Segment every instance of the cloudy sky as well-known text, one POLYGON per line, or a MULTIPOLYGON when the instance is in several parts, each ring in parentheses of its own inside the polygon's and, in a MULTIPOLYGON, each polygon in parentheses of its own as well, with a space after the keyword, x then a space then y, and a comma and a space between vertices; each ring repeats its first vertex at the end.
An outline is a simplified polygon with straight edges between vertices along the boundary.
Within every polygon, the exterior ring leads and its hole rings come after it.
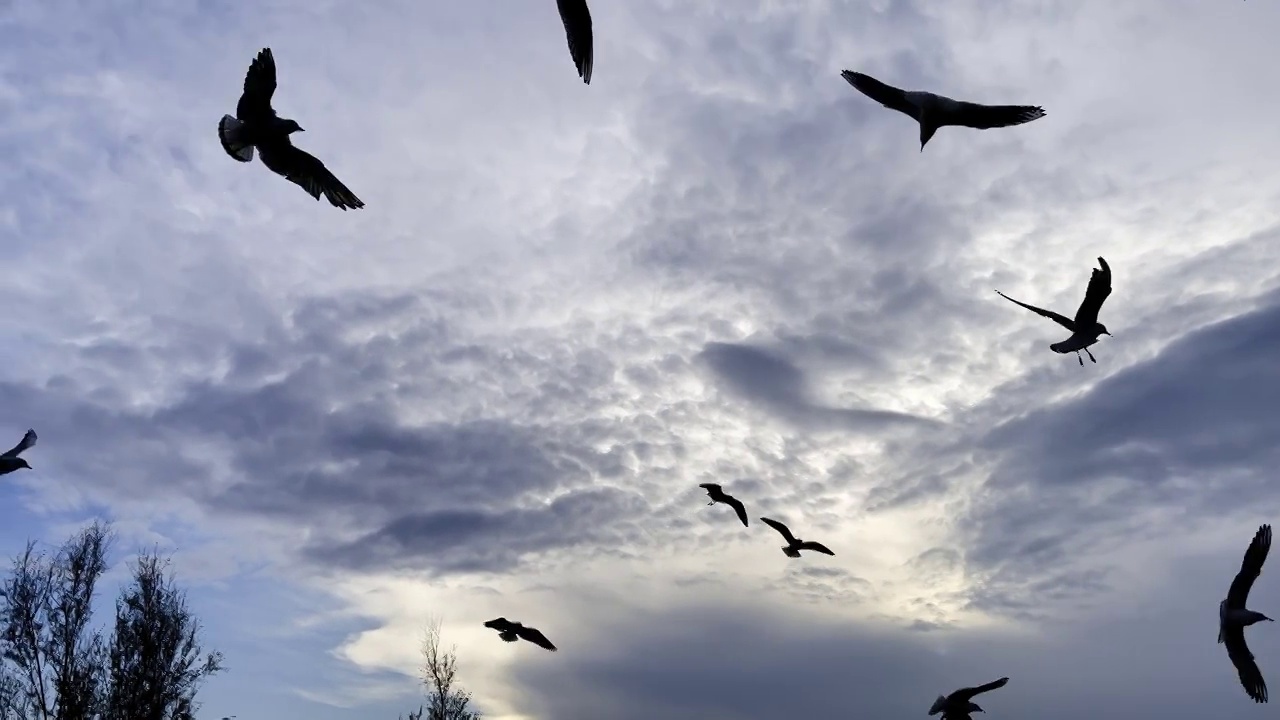
MULTIPOLYGON (((418 637, 432 615, 458 650, 463 683, 494 720, 735 720, 923 717, 936 694, 1008 675, 1011 683, 982 702, 992 719, 1257 718, 1268 712, 1247 699, 1216 637, 1216 609, 1257 526, 1280 515, 1275 469, 1280 462, 1280 192, 1275 3, 1216 0, 918 0, 592 0, 596 45, 593 84, 577 79, 552 0, 338 2, 334 0, 7 0, 0 8, 0 231, 6 264, 0 295, 0 433, 15 442, 28 426, 40 433, 27 470, 0 479, 0 539, 11 556, 28 537, 54 541, 96 515, 115 519, 123 551, 154 543, 168 549, 229 670, 204 688, 206 718, 385 719, 417 707, 418 637), (278 61, 277 109, 307 129, 295 140, 323 160, 368 206, 344 213, 220 149, 215 124, 236 103, 250 59, 268 45, 278 61), (863 97, 839 77, 843 68, 977 102, 1041 104, 1048 117, 1011 130, 942 129, 921 154, 914 122, 863 97), (1065 332, 992 291, 1072 314, 1100 254, 1115 272, 1095 364, 1047 350, 1065 332), (837 554, 789 560, 763 524, 744 528, 696 486, 710 480, 837 554), (499 614, 543 628, 560 652, 503 643, 480 623, 499 614)), ((1251 628, 1248 640, 1273 688, 1280 687, 1280 626, 1251 628)), ((1256 583, 1251 606, 1280 617, 1280 569, 1256 583)))

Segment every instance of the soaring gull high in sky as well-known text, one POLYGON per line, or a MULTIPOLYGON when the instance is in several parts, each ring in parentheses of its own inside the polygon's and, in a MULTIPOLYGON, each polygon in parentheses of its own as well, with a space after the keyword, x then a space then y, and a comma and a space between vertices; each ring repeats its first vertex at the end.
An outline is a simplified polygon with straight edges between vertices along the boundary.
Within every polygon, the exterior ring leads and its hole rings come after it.
MULTIPOLYGON (((0 539, 11 557, 31 538, 55 542, 96 516, 114 520, 120 547, 169 551, 191 606, 228 668, 201 689, 199 718, 390 719, 418 708, 421 631, 432 617, 458 654, 458 681, 490 720, 763 720, 781 717, 926 717, 936 695, 1008 676, 1008 685, 978 699, 984 718, 1242 720, 1265 716, 1253 669, 1214 640, 1219 606, 1253 534, 1280 515, 1280 269, 1280 142, 1274 124, 1280 5, 1201 0, 934 2, 903 0, 590 1, 589 27, 546 1, 340 3, 333 2, 0 2, 0 223, 6 268, 0 288, 0 432, 8 448, 32 428, 40 443, 21 452, 32 468, 0 475, 0 539), (248 71, 266 48, 278 72, 270 107, 307 129, 287 137, 328 167, 336 185, 286 179, 230 157, 215 130, 240 104, 248 71), (921 153, 915 126, 840 78, 846 68, 902 90, 927 89, 963 101, 1044 108, 1046 115, 1012 128, 942 130, 921 153), (1098 257, 1116 270, 1099 362, 1081 367, 1045 348, 1067 334, 991 292, 1067 313, 1080 305, 1098 257), (788 558, 766 516, 836 552, 788 558), (557 651, 495 637, 495 617, 538 628, 557 651), (706 501, 709 483, 743 503, 752 521, 706 501)), ((1260 676, 1280 673, 1280 631, 1266 621, 1243 630, 1260 676)), ((1248 609, 1276 613, 1280 573, 1263 569, 1248 590, 1248 609)))

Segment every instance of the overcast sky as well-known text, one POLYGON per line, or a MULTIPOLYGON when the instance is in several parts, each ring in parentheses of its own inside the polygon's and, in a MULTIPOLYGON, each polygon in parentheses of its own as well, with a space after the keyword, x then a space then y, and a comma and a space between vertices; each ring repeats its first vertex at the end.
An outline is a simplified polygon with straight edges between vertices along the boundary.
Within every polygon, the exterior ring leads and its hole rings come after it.
MULTIPOLYGON (((935 695, 1008 675, 1010 684, 981 701, 992 720, 1258 719, 1216 637, 1217 608, 1257 527, 1280 512, 1280 196, 1277 4, 1218 0, 919 0, 591 0, 596 48, 592 85, 576 77, 553 0, 256 0, 7 0, 0 9, 0 236, 6 265, 0 299, 0 432, 6 446, 31 426, 41 435, 27 470, 0 478, 0 541, 9 556, 29 537, 55 542, 95 515, 115 519, 125 552, 155 543, 168 550, 229 670, 205 686, 203 718, 374 720, 417 708, 418 637, 430 615, 459 650, 461 681, 493 720, 923 718, 935 695), (269 45, 279 66, 275 108, 307 129, 297 137, 368 205, 343 213, 263 168, 228 159, 215 135, 219 116, 234 110, 250 60, 269 45), (854 91, 839 75, 845 69, 970 101, 1043 105, 1046 118, 1003 130, 942 129, 921 153, 916 123, 854 91), (1049 351, 1066 332, 992 292, 1073 314, 1100 255, 1115 273, 1096 364, 1049 351), (837 554, 789 560, 759 515, 781 519, 837 554), (561 651, 504 643, 480 623, 500 615, 540 627, 561 651), (750 528, 705 502, 699 482, 719 482, 748 505, 750 528)), ((1264 675, 1280 689, 1280 627, 1265 622, 1247 633, 1264 675)), ((1256 583, 1249 605, 1280 617, 1280 568, 1256 583)))

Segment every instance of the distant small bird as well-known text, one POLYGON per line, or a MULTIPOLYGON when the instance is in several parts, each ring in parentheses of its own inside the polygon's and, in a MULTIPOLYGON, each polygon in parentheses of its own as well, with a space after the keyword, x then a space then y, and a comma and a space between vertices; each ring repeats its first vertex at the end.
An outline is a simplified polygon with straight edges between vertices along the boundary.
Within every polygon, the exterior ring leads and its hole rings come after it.
POLYGON ((1111 335, 1105 326, 1098 321, 1098 315, 1103 304, 1111 292, 1111 271, 1105 260, 1100 256, 1098 259, 1101 269, 1094 269, 1087 287, 1086 294, 1073 319, 1069 319, 1062 315, 1015 300, 996 290, 1004 298, 1042 316, 1053 320, 1073 333, 1069 339, 1049 345, 1051 350, 1063 354, 1076 352, 1080 365, 1084 364, 1078 353, 1082 350, 1096 363, 1095 359, 1087 348, 1098 341, 1100 335, 1111 335))
POLYGON ((1258 530, 1244 556, 1241 568, 1231 583, 1226 599, 1219 603, 1220 626, 1218 643, 1225 644, 1230 659, 1237 671, 1242 685, 1249 696, 1257 703, 1265 703, 1269 700, 1265 681, 1245 641, 1244 628, 1261 621, 1274 621, 1261 613, 1246 609, 1247 598, 1253 584, 1259 576, 1271 546, 1272 532, 1269 524, 1263 524, 1258 530))
POLYGON ((580 76, 586 84, 590 83, 593 65, 593 37, 592 20, 586 0, 557 0, 558 7, 564 27, 571 56, 580 76))
POLYGON ((485 622, 485 626, 499 631, 501 639, 507 642, 514 642, 519 639, 523 639, 534 644, 551 651, 558 650, 541 632, 534 628, 525 626, 518 622, 509 621, 503 617, 499 618, 485 622))
POLYGON ((779 532, 789 544, 781 549, 790 558, 800 558, 800 550, 808 550, 834 556, 834 552, 818 542, 812 541, 803 541, 793 536, 787 526, 780 522, 763 517, 759 519, 779 532))
POLYGON ((1009 677, 1004 677, 981 686, 962 688, 946 696, 939 695, 927 714, 931 716, 942 712, 944 720, 970 720, 970 714, 974 712, 986 712, 979 706, 971 700, 976 695, 1000 688, 1007 684, 1009 677))
POLYGON ((0 455, 0 475, 8 474, 19 469, 32 469, 27 461, 18 456, 23 452, 36 444, 37 435, 33 429, 28 429, 19 443, 6 452, 0 455))
POLYGON ((318 200, 322 193, 333 206, 345 210, 365 207, 363 203, 315 157, 291 144, 289 134, 304 131, 296 121, 279 117, 270 103, 277 84, 276 67, 271 48, 264 48, 253 61, 245 77, 243 93, 238 102, 236 117, 224 115, 219 123, 218 132, 222 147, 233 158, 241 162, 251 162, 255 146, 267 168, 297 184, 318 200))
POLYGON ((724 492, 719 484, 711 483, 704 483, 699 485, 706 490, 710 499, 709 506, 718 502, 726 504, 733 508, 738 517, 744 526, 748 526, 748 517, 743 503, 730 495, 724 492))
POLYGON ((841 74, 846 81, 861 92, 886 107, 906 114, 919 122, 921 150, 939 128, 946 126, 960 126, 982 129, 1020 125, 1045 116, 1045 111, 1038 106, 986 105, 956 100, 926 91, 906 91, 886 84, 862 73, 845 70, 841 74))

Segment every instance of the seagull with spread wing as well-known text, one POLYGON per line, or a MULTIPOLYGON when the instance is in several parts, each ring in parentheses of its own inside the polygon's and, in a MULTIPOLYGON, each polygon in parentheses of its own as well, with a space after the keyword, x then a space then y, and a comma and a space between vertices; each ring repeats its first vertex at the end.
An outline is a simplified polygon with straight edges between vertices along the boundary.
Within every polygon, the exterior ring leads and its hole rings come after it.
POLYGON ((846 81, 861 92, 886 107, 906 114, 919 122, 921 151, 937 130, 945 126, 960 126, 983 129, 1020 125, 1045 116, 1045 111, 1038 106, 986 105, 956 100, 926 91, 906 91, 884 83, 863 73, 844 70, 841 74, 846 81))
POLYGON ((0 455, 0 475, 8 474, 19 469, 32 469, 28 462, 18 455, 36 444, 37 435, 33 429, 28 429, 21 440, 14 447, 0 455))
POLYGON ((1247 694, 1257 703, 1267 703, 1268 693, 1265 681, 1245 641, 1244 628, 1257 622, 1274 620, 1262 614, 1246 608, 1247 598, 1253 584, 1259 576, 1269 551, 1272 534, 1270 524, 1263 524, 1258 530, 1245 554, 1241 568, 1231 583, 1226 599, 1221 601, 1219 610, 1220 624, 1218 642, 1225 645, 1230 659, 1247 694))
POLYGON ((1096 360, 1087 348, 1097 342, 1100 335, 1111 335, 1105 326, 1098 321, 1098 315, 1103 304, 1111 292, 1111 271, 1105 260, 1100 256, 1098 259, 1101 269, 1094 269, 1087 287, 1086 294, 1073 320, 1055 312, 1036 307, 1013 299, 996 290, 997 294, 1018 305, 1056 322, 1073 333, 1068 339, 1049 345, 1050 349, 1061 354, 1076 352, 1080 365, 1084 364, 1078 353, 1083 350, 1095 364, 1096 360))
POLYGON ((1004 677, 995 681, 975 687, 962 688, 946 696, 940 695, 935 701, 928 713, 931 716, 942 712, 943 720, 970 720, 970 714, 974 712, 986 712, 972 700, 976 695, 1000 688, 1007 684, 1009 677, 1004 677))
POLYGON ((514 642, 520 639, 527 641, 551 651, 556 651, 557 649, 548 638, 535 628, 525 626, 518 622, 512 622, 503 617, 485 622, 484 626, 497 630, 501 639, 507 642, 514 642))
POLYGON ((593 65, 593 39, 592 20, 586 0, 557 0, 558 7, 564 27, 571 56, 580 76, 586 84, 590 83, 593 65))
POLYGON ((304 131, 295 120, 279 117, 270 104, 277 85, 276 65, 270 48, 264 48, 257 56, 246 73, 243 92, 237 104, 236 116, 224 115, 219 123, 218 133, 223 149, 235 160, 247 163, 251 161, 256 147, 262 162, 267 168, 300 186, 318 201, 322 193, 332 205, 343 210, 361 208, 365 205, 316 157, 292 145, 289 135, 304 131))
POLYGON ((726 504, 733 508, 738 517, 744 526, 748 526, 748 517, 744 506, 742 502, 730 495, 724 492, 719 484, 713 483, 703 483, 699 485, 706 490, 710 499, 709 505, 715 505, 717 502, 726 504))
POLYGON ((788 557, 797 558, 801 557, 800 550, 808 550, 834 556, 834 552, 820 543, 813 541, 803 541, 793 536, 788 527, 781 522, 768 518, 763 517, 759 519, 780 533, 789 544, 781 548, 788 557))

